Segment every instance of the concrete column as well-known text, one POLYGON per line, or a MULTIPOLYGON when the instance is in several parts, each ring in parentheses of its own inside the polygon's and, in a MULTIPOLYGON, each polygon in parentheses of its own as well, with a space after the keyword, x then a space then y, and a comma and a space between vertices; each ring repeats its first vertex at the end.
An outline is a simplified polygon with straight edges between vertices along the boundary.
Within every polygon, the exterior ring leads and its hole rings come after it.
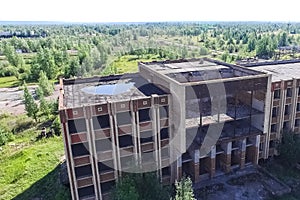
POLYGON ((177 160, 177 175, 176 179, 179 180, 182 178, 182 159, 180 156, 177 160))
POLYGON ((229 173, 231 170, 231 158, 232 146, 232 142, 230 142, 228 143, 222 144, 222 148, 224 149, 225 153, 225 170, 224 168, 225 173, 229 173))
POLYGON ((215 175, 215 171, 216 159, 216 146, 213 146, 210 153, 210 176, 212 179, 215 175))
POLYGON ((200 163, 199 165, 200 157, 200 150, 198 149, 197 148, 194 152, 193 160, 194 174, 194 182, 199 182, 200 174, 200 169, 199 167, 200 163))
POLYGON ((255 150, 254 148, 255 152, 254 155, 254 159, 253 164, 256 165, 258 164, 259 156, 259 151, 260 139, 260 135, 258 135, 255 137, 255 141, 253 141, 254 146, 255 150))
POLYGON ((240 144, 240 153, 241 151, 240 156, 240 167, 242 170, 245 166, 246 150, 246 139, 243 139, 240 144))

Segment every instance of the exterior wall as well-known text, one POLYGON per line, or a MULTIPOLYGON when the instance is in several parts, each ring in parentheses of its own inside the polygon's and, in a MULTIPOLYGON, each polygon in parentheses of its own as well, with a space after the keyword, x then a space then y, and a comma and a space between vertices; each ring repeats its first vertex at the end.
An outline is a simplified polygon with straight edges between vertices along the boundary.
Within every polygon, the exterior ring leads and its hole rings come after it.
POLYGON ((298 124, 300 116, 299 111, 300 113, 299 106, 297 109, 297 105, 299 101, 299 89, 300 81, 296 79, 292 79, 288 80, 283 80, 279 82, 273 82, 271 90, 271 105, 269 113, 270 113, 269 134, 270 135, 269 142, 269 148, 268 146, 269 151, 268 156, 272 156, 278 153, 275 148, 277 143, 281 140, 283 131, 295 131, 297 134, 299 131, 300 124, 298 124))
POLYGON ((109 188, 114 185, 117 180, 122 174, 122 170, 130 169, 131 165, 143 166, 144 171, 149 167, 153 167, 158 170, 162 182, 169 184, 171 176, 169 166, 170 161, 169 158, 170 151, 167 145, 169 142, 170 133, 169 128, 169 95, 159 96, 154 94, 152 97, 121 102, 108 102, 104 104, 61 110, 60 113, 64 136, 66 157, 72 196, 73 199, 105 199, 109 198, 109 188), (154 159, 149 162, 144 160, 143 154, 148 154, 152 155, 154 159), (133 162, 126 163, 131 157, 133 162), (144 133, 148 134, 147 137, 143 136, 144 133), (161 151, 157 150, 164 149, 161 151))

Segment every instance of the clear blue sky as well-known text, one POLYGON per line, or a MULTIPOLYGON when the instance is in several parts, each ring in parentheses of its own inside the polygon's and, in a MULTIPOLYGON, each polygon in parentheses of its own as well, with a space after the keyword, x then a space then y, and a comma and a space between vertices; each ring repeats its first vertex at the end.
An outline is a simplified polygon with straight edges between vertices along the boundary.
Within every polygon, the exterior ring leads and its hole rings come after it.
POLYGON ((292 0, 283 0, 279 1, 271 0, 194 0, 175 1, 167 0, 80 0, 27 0, 1 0, 0 7, 0 21, 56 21, 79 22, 134 22, 157 21, 286 21, 300 21, 300 1, 292 0))

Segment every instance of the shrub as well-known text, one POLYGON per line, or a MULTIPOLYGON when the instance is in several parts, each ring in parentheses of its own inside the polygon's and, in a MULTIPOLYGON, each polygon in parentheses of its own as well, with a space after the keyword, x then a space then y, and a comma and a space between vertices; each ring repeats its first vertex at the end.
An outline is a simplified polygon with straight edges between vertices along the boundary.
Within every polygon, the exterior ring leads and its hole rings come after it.
POLYGON ((9 132, 4 129, 0 127, 0 146, 1 146, 7 143, 8 142, 12 141, 14 139, 14 135, 10 132, 9 132))

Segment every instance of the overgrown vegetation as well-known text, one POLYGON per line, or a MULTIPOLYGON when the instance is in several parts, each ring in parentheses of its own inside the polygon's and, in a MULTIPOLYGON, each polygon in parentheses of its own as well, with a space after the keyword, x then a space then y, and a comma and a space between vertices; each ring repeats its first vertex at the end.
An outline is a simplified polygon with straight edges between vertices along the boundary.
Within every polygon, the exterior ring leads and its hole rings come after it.
POLYGON ((279 145, 279 149, 278 147, 279 153, 279 157, 284 165, 289 168, 291 167, 295 167, 296 164, 300 162, 300 136, 292 132, 285 132, 281 135, 283 135, 281 143, 279 145))
POLYGON ((40 128, 41 124, 37 124, 25 115, 15 116, 4 114, 0 116, 0 125, 9 135, 13 135, 12 141, 7 141, 6 144, 1 147, 0 168, 0 199, 32 199, 37 198, 53 200, 54 199, 70 199, 70 193, 68 189, 59 182, 59 175, 60 163, 64 154, 64 147, 61 137, 56 136, 39 140, 36 139, 40 132, 40 128))
POLYGON ((143 174, 129 174, 122 176, 122 177, 116 185, 116 187, 113 191, 112 193, 113 195, 113 199, 118 200, 169 200, 170 198, 169 188, 166 186, 162 186, 162 185, 159 181, 156 173, 145 173, 143 174))

